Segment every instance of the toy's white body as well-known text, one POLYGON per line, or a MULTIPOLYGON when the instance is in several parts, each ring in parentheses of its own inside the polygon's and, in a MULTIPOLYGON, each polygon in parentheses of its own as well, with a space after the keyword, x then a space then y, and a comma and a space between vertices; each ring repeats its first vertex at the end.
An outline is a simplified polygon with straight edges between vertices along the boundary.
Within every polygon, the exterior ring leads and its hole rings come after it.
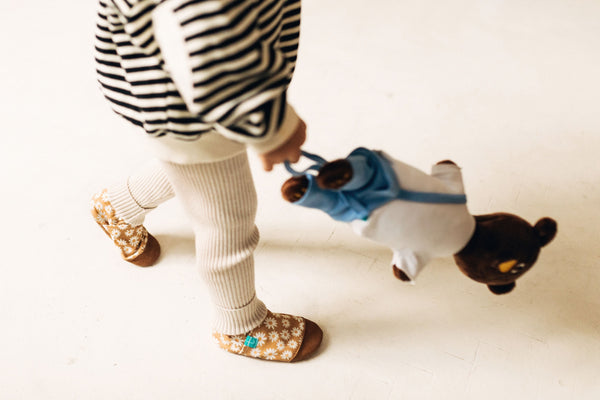
MULTIPOLYGON (((393 251, 393 263, 413 281, 426 264, 433 258, 453 255, 466 246, 475 231, 475 220, 468 210, 466 204, 430 204, 399 200, 393 200, 372 212, 367 221, 357 220, 350 223, 356 233, 379 243, 389 246, 393 251)), ((455 194, 464 194, 464 190, 460 168, 453 164, 441 164, 433 166, 431 175, 392 158, 388 154, 382 153, 391 163, 402 188, 413 191, 455 194)))

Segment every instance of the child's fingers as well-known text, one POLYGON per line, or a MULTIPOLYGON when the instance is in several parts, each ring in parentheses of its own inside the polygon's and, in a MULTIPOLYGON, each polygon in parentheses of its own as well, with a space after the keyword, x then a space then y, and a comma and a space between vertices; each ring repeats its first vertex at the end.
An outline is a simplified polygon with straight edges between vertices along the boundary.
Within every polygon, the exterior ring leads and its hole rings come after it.
POLYGON ((265 157, 261 157, 262 165, 263 165, 263 169, 268 172, 273 170, 273 164, 269 159, 265 157))
POLYGON ((291 163, 296 163, 300 160, 301 154, 301 153, 300 149, 295 150, 297 151, 291 152, 288 156, 287 161, 289 161, 291 163))

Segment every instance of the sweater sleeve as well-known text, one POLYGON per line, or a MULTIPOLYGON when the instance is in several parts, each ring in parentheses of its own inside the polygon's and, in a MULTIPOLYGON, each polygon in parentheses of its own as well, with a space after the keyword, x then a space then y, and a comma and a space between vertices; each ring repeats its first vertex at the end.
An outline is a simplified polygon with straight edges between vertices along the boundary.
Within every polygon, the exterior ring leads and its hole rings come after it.
POLYGON ((281 11, 279 1, 267 2, 240 0, 201 1, 193 0, 165 0, 153 12, 154 35, 159 46, 165 65, 189 110, 204 122, 212 125, 217 132, 228 138, 248 144, 260 153, 271 151, 285 142, 294 132, 299 120, 292 107, 287 104, 286 92, 291 79, 293 68, 276 45, 272 35, 277 35, 277 24, 269 29, 260 17, 262 7, 272 6, 275 14, 281 11))

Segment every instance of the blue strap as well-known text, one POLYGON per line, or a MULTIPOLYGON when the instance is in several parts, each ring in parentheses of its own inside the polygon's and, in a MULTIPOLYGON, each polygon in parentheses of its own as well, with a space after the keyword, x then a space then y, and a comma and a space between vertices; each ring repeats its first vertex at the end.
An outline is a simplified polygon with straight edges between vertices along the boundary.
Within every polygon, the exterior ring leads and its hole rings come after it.
POLYGON ((435 193, 431 192, 424 192, 410 191, 401 189, 397 196, 398 199, 414 202, 436 204, 466 204, 467 200, 466 195, 462 194, 435 193))
POLYGON ((317 163, 300 172, 293 169, 290 163, 286 160, 284 164, 287 171, 294 176, 298 176, 305 175, 309 170, 319 171, 320 167, 321 167, 328 162, 320 156, 305 151, 301 151, 301 155, 317 163))

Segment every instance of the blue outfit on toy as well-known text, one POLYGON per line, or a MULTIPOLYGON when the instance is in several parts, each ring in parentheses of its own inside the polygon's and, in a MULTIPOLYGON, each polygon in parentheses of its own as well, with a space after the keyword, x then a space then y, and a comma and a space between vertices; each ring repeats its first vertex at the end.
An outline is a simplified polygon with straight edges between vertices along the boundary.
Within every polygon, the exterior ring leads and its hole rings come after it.
POLYGON ((328 214, 335 220, 346 222, 350 222, 358 219, 367 220, 372 211, 393 200, 401 200, 425 203, 448 204, 466 204, 466 196, 461 194, 452 194, 409 191, 402 189, 391 164, 381 153, 360 147, 352 151, 346 159, 351 164, 353 173, 351 180, 338 190, 321 189, 317 184, 315 176, 308 171, 317 170, 327 162, 320 157, 303 151, 302 155, 318 163, 301 172, 297 172, 286 162, 286 169, 295 176, 305 175, 308 180, 308 187, 302 198, 293 203, 301 206, 320 209, 328 214))

